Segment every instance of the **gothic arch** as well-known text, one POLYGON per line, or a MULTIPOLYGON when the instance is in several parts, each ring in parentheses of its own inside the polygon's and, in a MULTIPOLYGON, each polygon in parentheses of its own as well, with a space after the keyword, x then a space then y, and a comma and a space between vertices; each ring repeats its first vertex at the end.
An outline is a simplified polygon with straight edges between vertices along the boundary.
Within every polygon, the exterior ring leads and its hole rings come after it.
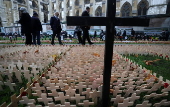
POLYGON ((76 16, 79 16, 79 10, 76 11, 76 16))
POLYGON ((52 10, 55 11, 57 10, 54 8, 54 2, 52 5, 52 10))
POLYGON ((17 0, 19 3, 26 4, 25 0, 17 0))
POLYGON ((101 2, 103 0, 94 0, 97 2, 101 2))
POLYGON ((141 0, 138 5, 137 7, 138 15, 147 15, 147 11, 149 6, 149 2, 146 0, 141 0))
POLYGON ((79 6, 79 0, 75 0, 75 6, 79 6))
POLYGON ((98 6, 95 12, 95 16, 102 16, 102 7, 100 6, 98 6))
POLYGON ((37 3, 33 0, 32 3, 33 8, 38 8, 38 7, 37 3))
POLYGON ((170 14, 170 0, 167 0, 167 7, 166 14, 170 14))
POLYGON ((90 0, 84 0, 85 5, 86 4, 90 4, 90 0))
POLYGON ((67 3, 67 8, 70 7, 70 0, 68 0, 67 3))
POLYGON ((123 17, 130 16, 132 12, 132 7, 130 3, 129 2, 125 2, 122 7, 121 10, 121 16, 123 17))
POLYGON ((59 4, 59 9, 62 9, 62 3, 59 4))
POLYGON ((44 4, 43 3, 43 7, 44 17, 44 23, 47 23, 48 19, 48 6, 44 4))

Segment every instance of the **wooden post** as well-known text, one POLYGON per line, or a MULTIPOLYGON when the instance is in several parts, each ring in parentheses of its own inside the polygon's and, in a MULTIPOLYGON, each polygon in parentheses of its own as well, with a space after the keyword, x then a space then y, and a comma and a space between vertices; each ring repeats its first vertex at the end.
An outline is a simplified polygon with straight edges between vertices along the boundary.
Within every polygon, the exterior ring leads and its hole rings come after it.
POLYGON ((113 45, 114 36, 115 22, 114 23, 116 8, 116 0, 107 0, 107 12, 106 17, 110 20, 108 20, 109 22, 106 27, 106 35, 105 48, 104 65, 103 80, 103 84, 102 101, 102 107, 107 107, 109 106, 110 98, 109 100, 110 88, 110 81, 111 75, 112 63, 113 51, 113 47, 114 43, 113 45))

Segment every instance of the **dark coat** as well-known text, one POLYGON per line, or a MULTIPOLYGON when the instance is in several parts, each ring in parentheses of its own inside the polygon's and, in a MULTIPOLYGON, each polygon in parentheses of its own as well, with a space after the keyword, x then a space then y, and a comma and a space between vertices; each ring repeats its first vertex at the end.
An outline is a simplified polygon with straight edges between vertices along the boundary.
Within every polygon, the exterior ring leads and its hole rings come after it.
POLYGON ((90 16, 88 12, 85 10, 84 12, 83 10, 82 16, 90 16))
POLYGON ((166 37, 169 37, 169 31, 166 31, 165 33, 166 37))
POLYGON ((31 19, 31 24, 32 32, 41 31, 42 31, 42 26, 40 21, 39 18, 33 16, 31 19))
POLYGON ((122 36, 126 36, 126 32, 125 29, 122 36))
POLYGON ((21 25, 21 33, 27 33, 31 32, 31 18, 29 14, 27 13, 22 13, 21 17, 19 21, 19 22, 21 25))
MULTIPOLYGON (((89 13, 85 10, 84 12, 83 10, 82 16, 85 16, 90 17, 89 13)), ((90 28, 90 26, 81 26, 81 29, 84 30, 89 30, 90 28)))
POLYGON ((135 31, 133 30, 131 30, 131 35, 135 36, 133 35, 135 35, 135 31))
POLYGON ((61 32, 62 29, 61 28, 60 19, 54 16, 52 18, 51 16, 50 23, 52 30, 57 32, 61 32))

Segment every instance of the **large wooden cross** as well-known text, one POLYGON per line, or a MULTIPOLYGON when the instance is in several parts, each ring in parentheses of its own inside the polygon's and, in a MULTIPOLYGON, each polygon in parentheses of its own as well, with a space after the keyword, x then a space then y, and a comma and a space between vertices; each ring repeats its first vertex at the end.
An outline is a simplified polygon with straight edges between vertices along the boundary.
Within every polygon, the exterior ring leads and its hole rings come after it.
POLYGON ((113 42, 114 38, 115 26, 149 26, 149 19, 145 17, 133 17, 119 18, 115 17, 116 9, 116 0, 107 0, 107 8, 106 17, 83 17, 71 16, 67 16, 67 25, 70 26, 106 26, 106 34, 105 49, 104 64, 103 81, 102 103, 102 107, 108 107, 110 99, 109 98, 110 90, 110 86, 111 70, 112 66, 113 48, 113 42))

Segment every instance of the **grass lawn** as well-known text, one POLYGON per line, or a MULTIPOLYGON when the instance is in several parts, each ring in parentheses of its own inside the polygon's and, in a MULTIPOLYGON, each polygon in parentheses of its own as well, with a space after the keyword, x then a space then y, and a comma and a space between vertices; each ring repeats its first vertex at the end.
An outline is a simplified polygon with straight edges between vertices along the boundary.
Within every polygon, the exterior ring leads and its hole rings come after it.
POLYGON ((152 72, 157 74, 157 77, 162 76, 165 82, 166 79, 170 80, 170 60, 166 60, 162 58, 157 56, 147 55, 127 55, 126 57, 130 59, 135 62, 136 62, 140 65, 141 65, 147 69, 150 70, 152 70, 152 72), (151 61, 151 62, 150 64, 146 64, 147 61, 151 61))
MULTIPOLYGON (((4 103, 5 101, 8 105, 11 101, 10 95, 11 97, 12 95, 15 94, 18 96, 20 94, 20 90, 23 86, 25 90, 26 86, 27 82, 28 84, 28 80, 22 75, 21 77, 23 82, 21 83, 19 83, 19 82, 14 74, 14 72, 12 78, 14 84, 15 82, 16 86, 14 86, 14 90, 16 91, 12 92, 8 86, 4 85, 2 85, 3 91, 0 91, 1 100, 0 101, 0 105, 4 103)), ((4 81, 8 80, 8 77, 7 76, 2 76, 3 80, 6 80, 4 81)))

